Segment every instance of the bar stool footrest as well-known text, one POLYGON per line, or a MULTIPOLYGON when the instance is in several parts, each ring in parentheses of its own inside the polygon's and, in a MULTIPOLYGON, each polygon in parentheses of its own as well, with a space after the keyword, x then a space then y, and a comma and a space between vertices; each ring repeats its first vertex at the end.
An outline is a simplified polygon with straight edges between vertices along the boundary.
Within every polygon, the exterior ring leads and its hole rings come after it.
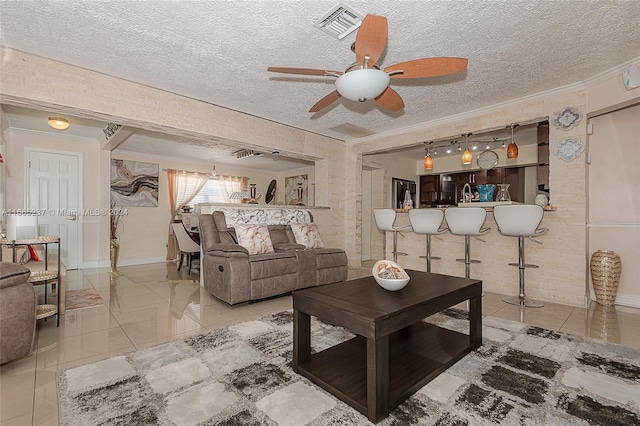
POLYGON ((526 296, 510 296, 502 298, 503 302, 514 305, 523 307, 540 308, 544 306, 544 303, 540 301, 534 300, 526 296))
MULTIPOLYGON (((479 260, 472 259, 471 258, 470 263, 483 263, 479 260)), ((456 259, 456 261, 461 262, 465 262, 465 259, 461 258, 463 259, 456 259)), ((432 258, 433 260, 433 257, 432 258)))
POLYGON ((408 256, 408 253, 402 252, 396 252, 395 255, 398 256, 408 256))
MULTIPOLYGON (((526 264, 525 262, 524 267, 527 268, 539 268, 539 265, 531 264, 526 264)), ((511 263, 507 264, 510 266, 514 266, 518 267, 520 265, 517 263, 511 263)))
MULTIPOLYGON (((441 260, 441 257, 433 256, 431 256, 431 259, 434 260, 441 260)), ((418 257, 420 258, 425 259, 428 257, 424 255, 421 256, 418 257)))

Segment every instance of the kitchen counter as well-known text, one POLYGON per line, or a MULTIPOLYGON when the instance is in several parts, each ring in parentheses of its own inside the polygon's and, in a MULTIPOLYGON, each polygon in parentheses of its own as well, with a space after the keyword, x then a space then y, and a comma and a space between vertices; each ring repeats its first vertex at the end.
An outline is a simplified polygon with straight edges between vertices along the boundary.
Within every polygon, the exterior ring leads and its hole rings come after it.
MULTIPOLYGON (((457 207, 483 207, 488 212, 492 212, 494 206, 498 205, 509 204, 522 204, 515 202, 507 201, 509 202, 482 202, 462 203, 458 203, 457 207)), ((544 212, 553 211, 557 211, 557 207, 549 205, 543 207, 544 212)), ((395 209, 396 213, 407 213, 412 209, 395 209)), ((438 208, 444 211, 449 207, 456 207, 452 206, 440 207, 426 207, 429 208, 438 208)))
MULTIPOLYGON (((493 214, 493 206, 486 206, 487 214, 484 226, 492 229, 488 233, 476 238, 471 238, 470 250, 472 259, 478 259, 482 263, 471 263, 470 278, 483 280, 483 290, 508 295, 517 295, 519 287, 518 268, 507 264, 518 261, 518 238, 500 235, 493 214)), ((539 264, 540 268, 526 268, 526 288, 528 296, 535 299, 548 301, 555 296, 548 294, 548 288, 554 281, 554 271, 561 267, 569 267, 557 255, 556 247, 558 240, 554 229, 558 220, 555 214, 549 217, 545 214, 539 228, 551 228, 547 234, 536 238, 539 244, 529 239, 525 242, 526 263, 539 264)), ((442 258, 432 261, 432 272, 464 277, 465 262, 457 262, 456 259, 464 258, 464 236, 454 235, 447 231, 441 234, 432 236, 431 254, 442 258)), ((398 238, 398 251, 408 253, 408 256, 398 256, 398 262, 402 267, 426 271, 426 260, 420 257, 426 255, 426 236, 409 231, 403 231, 398 238)), ((408 210, 397 215, 394 225, 399 227, 410 224, 408 210)), ((393 233, 389 232, 383 237, 387 238, 387 259, 391 259, 393 233)), ((556 299, 577 306, 580 301, 556 299)), ((446 227, 446 219, 441 226, 446 227)))

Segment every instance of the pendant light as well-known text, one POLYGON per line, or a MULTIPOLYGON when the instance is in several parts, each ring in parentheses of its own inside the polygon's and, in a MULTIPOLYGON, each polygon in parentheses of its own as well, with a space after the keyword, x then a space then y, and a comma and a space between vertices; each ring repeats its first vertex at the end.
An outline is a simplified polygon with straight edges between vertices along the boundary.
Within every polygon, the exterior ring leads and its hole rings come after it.
POLYGON ((433 168, 433 158, 431 157, 430 150, 430 143, 432 142, 424 142, 427 144, 427 148, 425 150, 426 152, 424 160, 424 169, 427 170, 432 170, 433 168))
POLYGON ((465 137, 465 150, 462 155, 462 164, 465 165, 470 165, 472 162, 473 156, 471 152, 468 148, 468 136, 472 134, 470 133, 469 133, 461 135, 465 137))
POLYGON ((507 147, 507 158, 510 159, 516 159, 518 156, 518 147, 514 140, 514 129, 519 125, 514 123, 510 125, 512 135, 510 144, 507 147))

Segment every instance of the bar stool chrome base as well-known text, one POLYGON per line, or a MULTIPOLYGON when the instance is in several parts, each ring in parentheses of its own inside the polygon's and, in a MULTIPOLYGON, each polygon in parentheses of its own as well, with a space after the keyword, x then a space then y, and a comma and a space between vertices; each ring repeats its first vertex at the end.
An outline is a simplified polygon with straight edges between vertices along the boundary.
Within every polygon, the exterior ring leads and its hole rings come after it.
POLYGON ((512 296, 505 297, 501 300, 506 303, 518 306, 525 307, 539 308, 544 306, 544 303, 540 301, 534 300, 526 296, 522 295, 512 296))
POLYGON ((531 237, 542 235, 549 230, 545 228, 538 228, 543 216, 543 211, 541 207, 536 205, 525 205, 508 205, 496 206, 494 209, 494 217, 500 233, 506 236, 518 238, 518 263, 509 263, 509 265, 519 266, 519 291, 517 296, 509 296, 501 299, 506 303, 522 307, 540 308, 544 306, 544 303, 531 299, 525 295, 525 268, 538 268, 538 265, 528 264, 525 263, 525 237, 531 237))

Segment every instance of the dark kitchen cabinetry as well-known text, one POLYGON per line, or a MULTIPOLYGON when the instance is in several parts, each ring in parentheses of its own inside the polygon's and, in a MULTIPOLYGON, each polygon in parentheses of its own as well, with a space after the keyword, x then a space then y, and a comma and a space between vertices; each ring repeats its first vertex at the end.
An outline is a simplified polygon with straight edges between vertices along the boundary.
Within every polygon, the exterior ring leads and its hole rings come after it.
POLYGON ((453 175, 446 175, 430 175, 420 176, 420 190, 419 207, 423 207, 455 204, 455 185, 453 175))
POLYGON ((547 121, 539 124, 537 130, 538 154, 537 177, 537 190, 549 193, 549 122, 547 121))
MULTIPOLYGON (((524 202, 524 167, 516 167, 514 168, 495 168, 487 171, 483 170, 437 175, 425 175, 420 177, 420 207, 434 207, 438 205, 455 205, 461 200, 463 187, 467 182, 471 187, 472 192, 475 192, 477 185, 484 184, 509 184, 509 191, 512 201, 520 202, 524 202)), ((494 193, 494 197, 497 191, 497 187, 494 193)))

